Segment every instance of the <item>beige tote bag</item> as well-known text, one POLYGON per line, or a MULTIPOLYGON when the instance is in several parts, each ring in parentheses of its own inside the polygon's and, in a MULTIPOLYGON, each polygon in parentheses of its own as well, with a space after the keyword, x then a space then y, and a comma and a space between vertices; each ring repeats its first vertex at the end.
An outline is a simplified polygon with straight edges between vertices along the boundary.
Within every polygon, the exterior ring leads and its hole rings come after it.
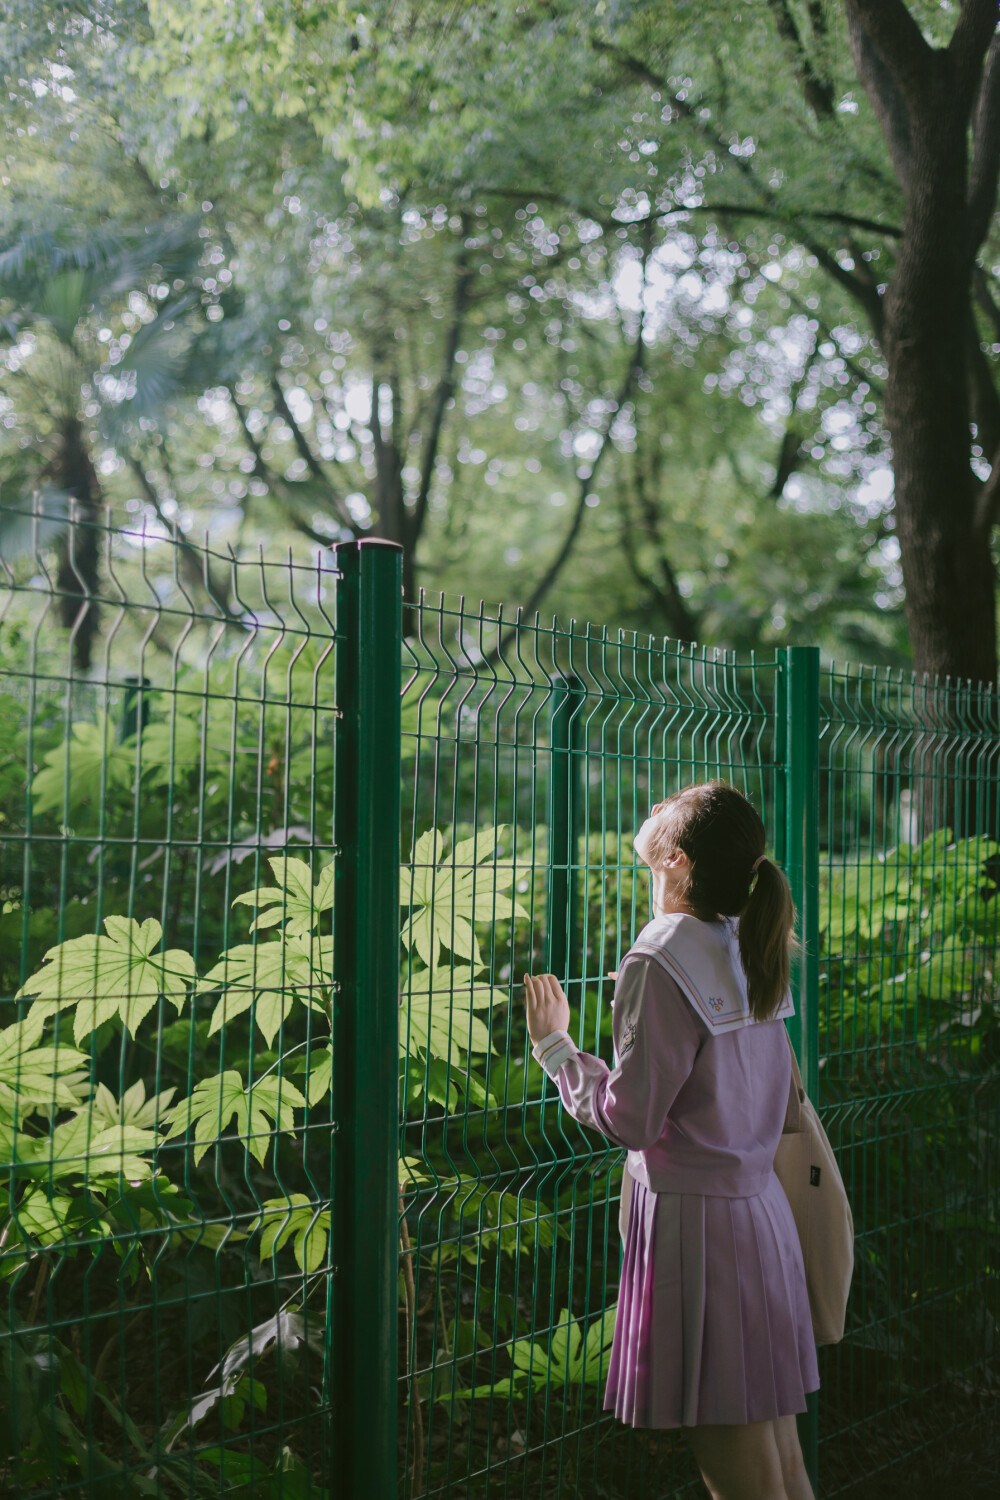
POLYGON ((837 1343, 843 1338, 847 1304, 854 1265, 854 1229, 851 1209, 832 1147, 816 1112, 803 1087, 798 1063, 789 1038, 792 1067, 792 1085, 784 1130, 774 1159, 774 1170, 788 1198, 801 1243, 815 1341, 817 1345, 837 1343))

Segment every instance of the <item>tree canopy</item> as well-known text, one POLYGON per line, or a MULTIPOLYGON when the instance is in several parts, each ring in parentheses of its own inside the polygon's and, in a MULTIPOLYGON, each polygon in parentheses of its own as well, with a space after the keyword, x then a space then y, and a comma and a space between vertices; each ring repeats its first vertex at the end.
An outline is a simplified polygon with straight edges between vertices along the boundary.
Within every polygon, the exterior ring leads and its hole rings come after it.
MULTIPOLYGON (((920 624, 938 605, 913 575, 947 514, 979 514, 977 577, 987 573, 990 640, 993 598, 988 481, 1000 331, 994 298, 998 241, 990 204, 979 243, 953 271, 963 338, 940 383, 959 381, 970 405, 958 457, 952 417, 948 471, 901 511, 899 436, 890 443, 894 370, 884 311, 912 231, 914 190, 863 56, 871 7, 814 0, 705 3, 375 3, 365 8, 307 0, 194 0, 189 4, 44 1, 3 25, 7 91, 0 283, 6 346, 2 373, 4 502, 46 486, 83 504, 247 546, 278 536, 308 548, 372 529, 405 544, 408 595, 421 585, 734 647, 816 639, 828 650, 879 662, 905 659, 908 623, 918 666, 989 675, 953 620, 945 642, 920 624), (49 393, 60 335, 45 308, 76 296, 72 364, 59 406, 49 393), (63 408, 77 417, 75 470, 63 408), (196 252, 175 264, 163 236, 196 252)), ((974 86, 962 138, 974 160, 973 102, 989 112, 986 5, 892 4, 884 10, 936 60, 959 26, 980 19, 965 62, 974 86)), ((948 76, 940 87, 941 109, 961 91, 948 76)), ((952 558, 943 584, 959 605, 952 558)))

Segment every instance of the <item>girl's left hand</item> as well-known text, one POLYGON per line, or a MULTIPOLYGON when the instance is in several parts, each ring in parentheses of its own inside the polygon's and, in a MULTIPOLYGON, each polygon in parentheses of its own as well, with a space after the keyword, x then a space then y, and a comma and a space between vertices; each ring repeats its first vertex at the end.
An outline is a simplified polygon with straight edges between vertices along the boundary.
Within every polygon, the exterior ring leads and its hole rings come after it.
POLYGON ((525 1003, 529 1036, 535 1045, 555 1031, 568 1029, 570 1021, 570 1009, 568 1000, 556 977, 551 974, 532 976, 526 974, 524 978, 525 984, 525 1003))

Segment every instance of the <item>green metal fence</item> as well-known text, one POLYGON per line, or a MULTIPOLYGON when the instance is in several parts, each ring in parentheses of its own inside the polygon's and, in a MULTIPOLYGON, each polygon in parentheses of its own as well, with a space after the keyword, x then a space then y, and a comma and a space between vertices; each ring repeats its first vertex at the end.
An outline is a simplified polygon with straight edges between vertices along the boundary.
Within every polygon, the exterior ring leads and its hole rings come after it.
POLYGON ((846 1494, 996 1410, 998 1034, 994 1018, 999 734, 992 696, 821 663, 811 647, 756 660, 424 599, 407 601, 402 639, 398 551, 379 543, 351 544, 314 561, 232 558, 153 531, 101 529, 99 654, 84 671, 59 612, 80 621, 74 537, 41 536, 37 521, 22 555, 7 562, 0 662, 0 1134, 5 1166, 0 1234, 0 1489, 15 1496, 507 1497, 685 1495, 699 1492, 681 1434, 628 1431, 600 1410, 619 1269, 617 1214, 622 1153, 569 1119, 530 1054, 520 1001, 523 971, 549 967, 565 978, 580 1044, 611 1058, 611 976, 650 907, 630 839, 653 801, 690 779, 724 775, 755 800, 792 882, 803 926, 794 1040, 840 1158, 856 1212, 859 1260, 846 1342, 821 1356, 822 1392, 800 1425, 822 1495, 846 1494))

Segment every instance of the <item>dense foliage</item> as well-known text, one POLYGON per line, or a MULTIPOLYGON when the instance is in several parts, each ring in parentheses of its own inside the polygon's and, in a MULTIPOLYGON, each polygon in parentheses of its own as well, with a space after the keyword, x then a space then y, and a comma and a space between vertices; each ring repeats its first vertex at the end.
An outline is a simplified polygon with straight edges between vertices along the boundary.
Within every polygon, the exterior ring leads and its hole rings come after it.
MULTIPOLYGON (((409 594, 417 584, 736 647, 807 638, 854 657, 897 660, 905 650, 889 465, 880 413, 884 365, 853 286, 892 260, 897 196, 836 26, 822 45, 832 112, 812 122, 793 65, 776 74, 772 8, 626 5, 611 7, 376 5, 363 22, 341 7, 206 4, 196 8, 43 4, 7 27, 9 94, 0 288, 6 315, 4 496, 111 505, 118 520, 210 531, 245 551, 276 532, 297 545, 374 528, 407 544, 409 594)), ((225 579, 187 580, 226 607, 225 579)))

